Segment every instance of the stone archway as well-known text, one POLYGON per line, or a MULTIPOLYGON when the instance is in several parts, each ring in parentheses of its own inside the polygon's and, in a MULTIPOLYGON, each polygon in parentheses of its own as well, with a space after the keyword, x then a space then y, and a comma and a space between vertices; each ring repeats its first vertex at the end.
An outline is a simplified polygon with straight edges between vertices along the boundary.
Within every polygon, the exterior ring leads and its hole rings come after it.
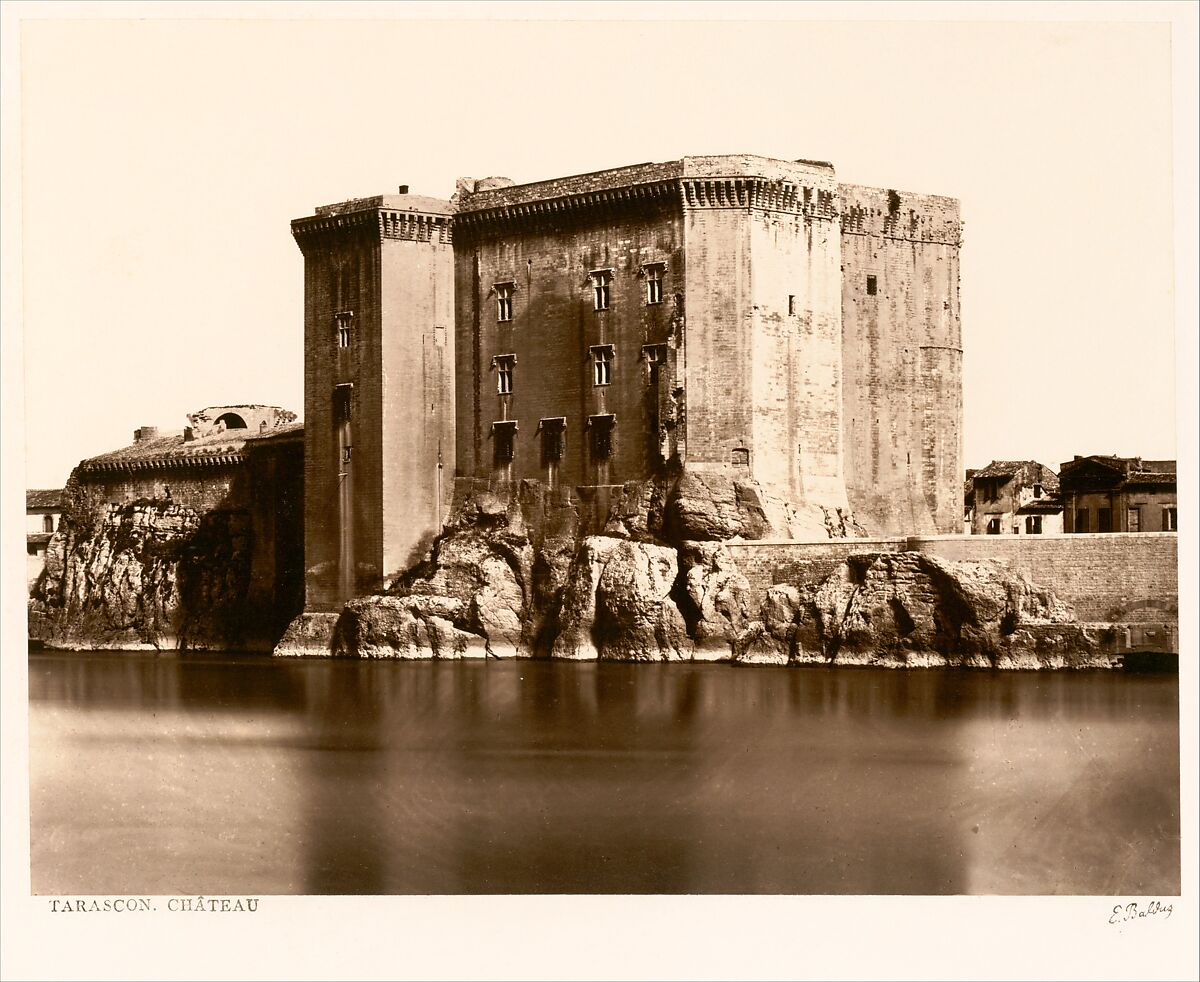
POLYGON ((217 418, 216 423, 219 429, 223 425, 225 429, 247 429, 247 424, 243 417, 236 413, 230 412, 226 412, 217 418))

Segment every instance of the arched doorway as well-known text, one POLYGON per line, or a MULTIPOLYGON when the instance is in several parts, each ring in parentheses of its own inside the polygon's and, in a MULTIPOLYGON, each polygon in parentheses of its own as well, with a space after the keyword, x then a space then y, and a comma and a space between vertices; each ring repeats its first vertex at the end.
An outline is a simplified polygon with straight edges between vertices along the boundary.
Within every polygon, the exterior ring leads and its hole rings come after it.
POLYGON ((236 413, 230 412, 221 415, 216 421, 218 427, 223 423, 225 429, 242 429, 247 428, 247 424, 243 418, 236 413))

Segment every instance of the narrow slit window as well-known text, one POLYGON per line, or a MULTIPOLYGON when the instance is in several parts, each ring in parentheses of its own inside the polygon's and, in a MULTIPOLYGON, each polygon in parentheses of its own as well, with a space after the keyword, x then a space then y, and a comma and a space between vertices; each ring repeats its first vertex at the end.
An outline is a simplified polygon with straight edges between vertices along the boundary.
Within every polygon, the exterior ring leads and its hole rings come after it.
POLYGON ((497 301, 497 321, 506 322, 513 320, 513 300, 514 284, 510 282, 494 285, 497 301))
POLYGON ((613 348, 610 344, 609 345, 595 346, 590 349, 592 358, 594 385, 599 386, 610 385, 613 357, 613 348))
POLYGON ((352 386, 348 384, 341 384, 336 386, 334 390, 333 407, 334 422, 339 425, 349 423, 352 417, 352 386))
POLYGON ((867 295, 873 296, 877 294, 877 279, 875 275, 867 275, 866 280, 866 289, 867 295))
POLYGON ((514 370, 516 359, 514 354, 496 356, 493 360, 493 364, 496 370, 497 384, 497 392, 501 395, 509 395, 513 393, 514 377, 514 370))
POLYGON ((599 311, 609 310, 612 273, 608 270, 597 270, 590 274, 593 291, 594 310, 599 311))
POLYGON ((659 381, 661 368, 666 363, 666 345, 660 344, 642 346, 642 356, 647 366, 647 380, 650 385, 657 385, 659 381))
POLYGON ((664 265, 655 263, 644 266, 645 271, 647 295, 647 305, 655 305, 663 302, 663 283, 664 265))
POLYGON ((793 316, 796 314, 796 299, 795 295, 789 295, 787 303, 788 315, 793 316))
POLYGON ((1164 507, 1162 511, 1162 531, 1177 531, 1177 507, 1164 507))

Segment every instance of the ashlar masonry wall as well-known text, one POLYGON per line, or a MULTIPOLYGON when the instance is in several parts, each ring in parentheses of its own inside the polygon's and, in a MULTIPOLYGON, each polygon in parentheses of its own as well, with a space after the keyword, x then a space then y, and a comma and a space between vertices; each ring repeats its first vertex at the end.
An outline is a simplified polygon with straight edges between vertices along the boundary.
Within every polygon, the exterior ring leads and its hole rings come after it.
POLYGON ((957 200, 943 197, 848 185, 840 186, 842 241, 843 423, 847 493, 857 520, 873 535, 950 532, 961 526, 961 488, 962 350, 959 299, 959 254, 961 234, 957 200))

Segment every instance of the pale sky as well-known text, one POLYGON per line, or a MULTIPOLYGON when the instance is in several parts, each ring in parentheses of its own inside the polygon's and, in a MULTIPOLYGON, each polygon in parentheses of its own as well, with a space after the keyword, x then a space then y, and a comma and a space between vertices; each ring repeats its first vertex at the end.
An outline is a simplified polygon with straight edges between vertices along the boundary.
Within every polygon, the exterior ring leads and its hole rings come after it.
POLYGON ((734 153, 830 160, 843 181, 958 197, 966 223, 961 262, 965 412, 964 467, 980 467, 994 458, 1036 459, 1055 467, 1075 453, 1176 456, 1170 27, 1164 24, 709 22, 538 22, 55 20, 24 24, 22 56, 23 310, 28 487, 60 486, 77 460, 127 444, 139 424, 180 429, 187 413, 208 405, 255 401, 302 411, 302 258, 288 224, 320 204, 397 190, 449 198, 457 176, 504 175, 523 182, 693 154, 734 153))

